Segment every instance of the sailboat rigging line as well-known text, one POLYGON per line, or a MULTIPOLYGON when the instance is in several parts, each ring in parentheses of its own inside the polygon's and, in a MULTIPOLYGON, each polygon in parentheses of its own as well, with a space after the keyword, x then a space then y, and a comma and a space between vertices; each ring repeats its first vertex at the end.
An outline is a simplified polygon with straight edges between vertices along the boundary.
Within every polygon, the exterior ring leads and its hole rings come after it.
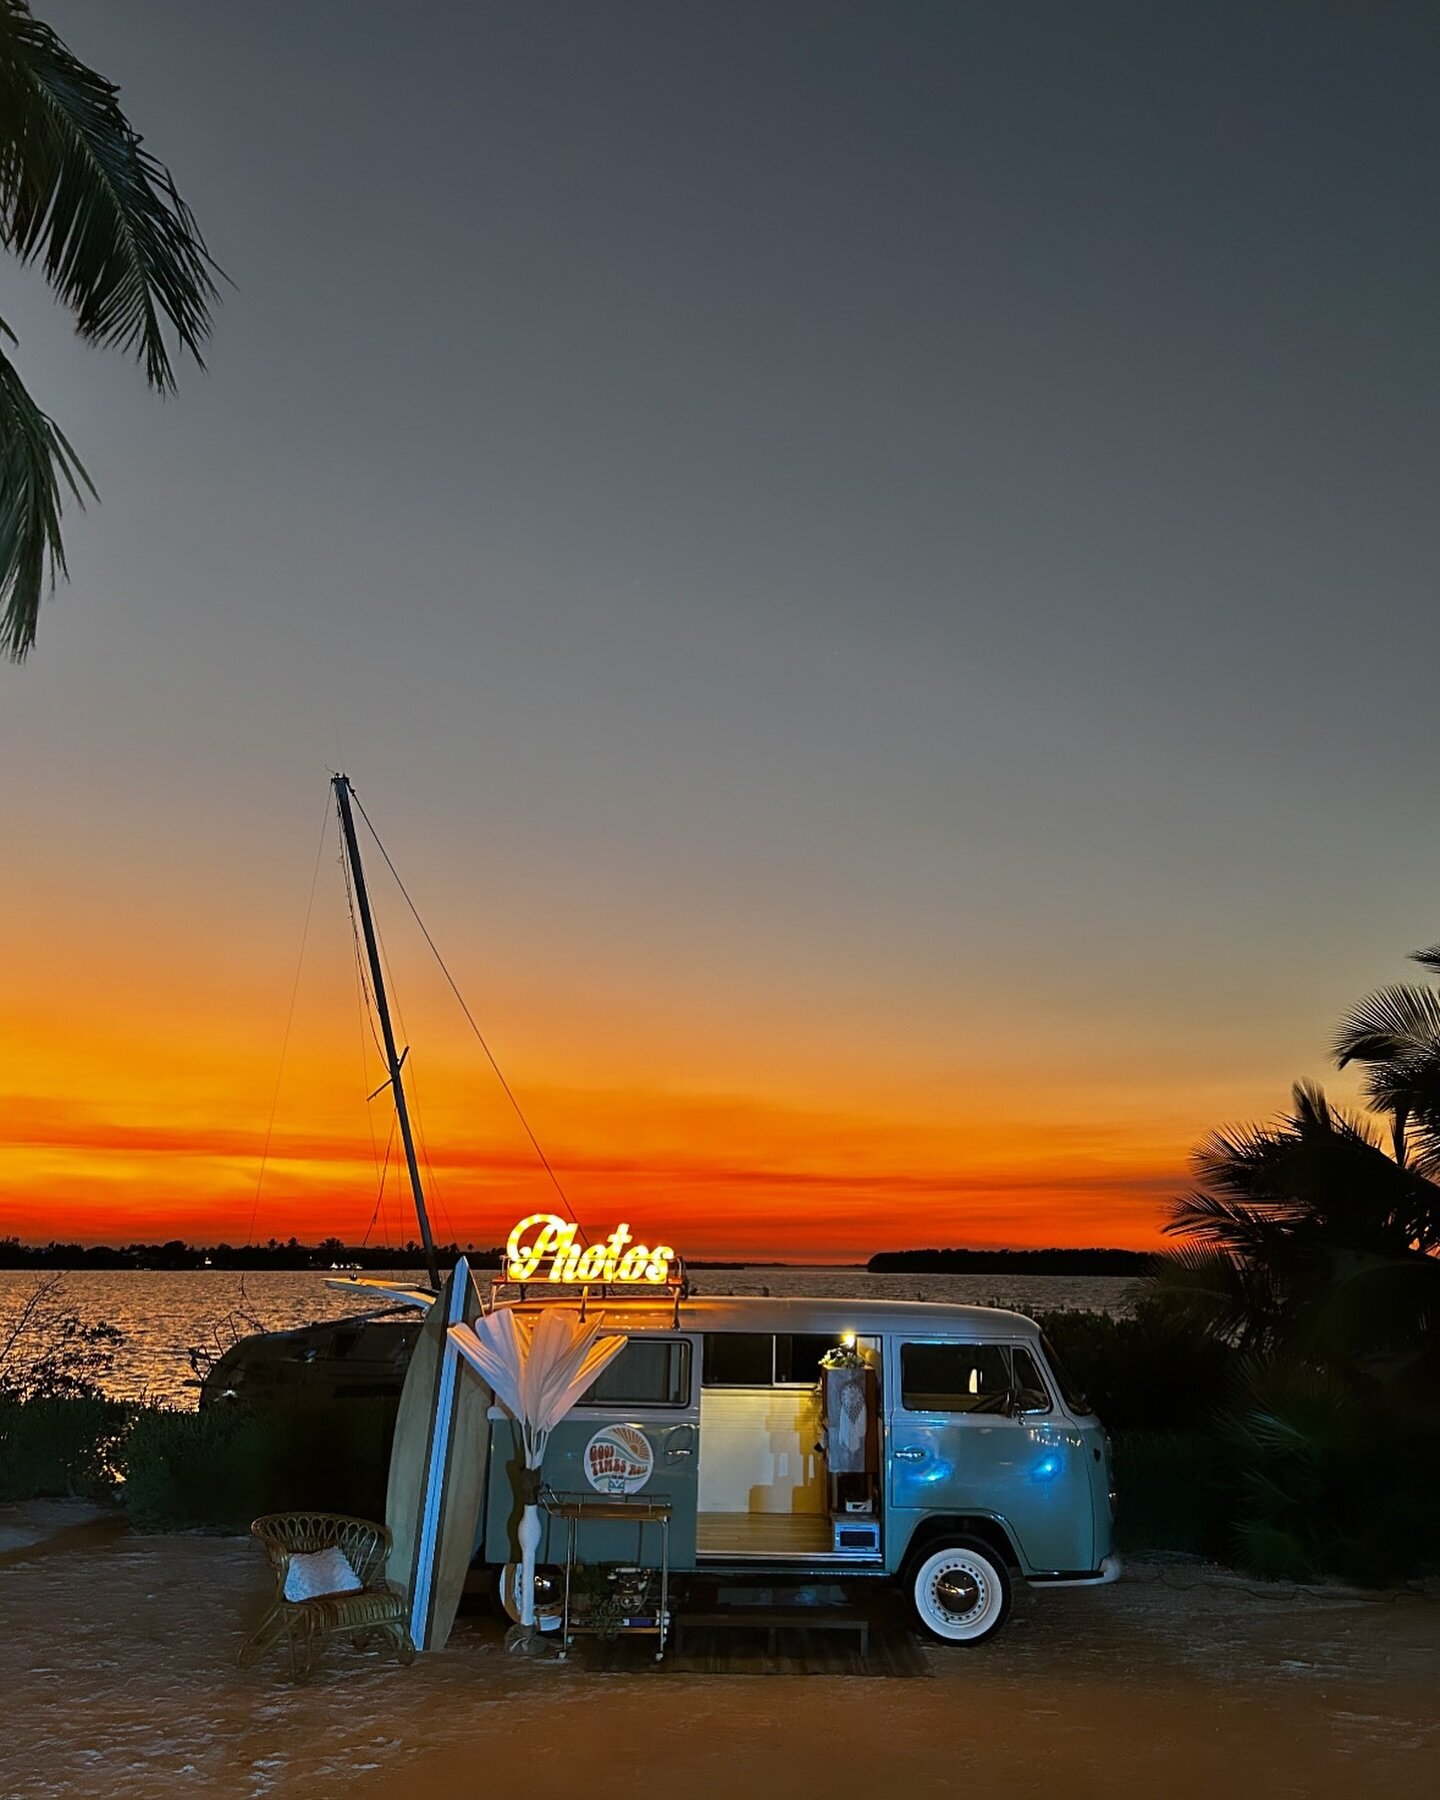
MULTIPOLYGON (((377 1002, 365 959, 351 871, 347 859, 341 858, 351 927, 357 986, 357 1001, 361 1014, 362 1082, 369 1079, 365 1066, 364 1033, 366 1025, 382 1065, 388 1061, 376 1024, 377 1002)), ((417 1160, 424 1167, 425 1185, 454 1242, 458 1240, 444 1197, 440 1192, 425 1136, 416 1076, 412 1068, 410 1077, 411 1107, 417 1160)), ((402 1036, 408 1036, 399 994, 381 927, 371 911, 376 946, 402 1036)), ((385 1092, 394 1093, 394 1079, 389 1077, 367 1095, 367 1102, 372 1102, 385 1092)), ((367 1111, 374 1161, 380 1162, 373 1123, 367 1111)), ((396 1061, 396 1074, 405 1065, 411 1049, 408 1042, 396 1061)))
POLYGON ((363 1032, 367 1024, 382 1066, 388 1066, 384 1048, 375 1024, 375 1000, 366 968, 361 945, 361 928, 357 916, 349 866, 343 854, 340 859, 344 882, 348 913, 352 930, 352 943, 357 979, 357 994, 362 1017, 362 1064, 363 1060, 363 1032))
MULTIPOLYGON (((410 1075, 410 1106, 418 1156, 425 1172, 425 1189, 450 1234, 451 1243, 458 1243, 458 1234, 455 1230, 444 1195, 440 1189, 433 1160, 429 1153, 417 1073, 412 1069, 410 1075)), ((377 947, 395 1019, 399 1025, 402 1038, 409 1038, 399 987, 389 960, 388 949, 378 918, 374 917, 372 907, 372 920, 377 947)), ((396 1064, 397 1073, 405 1064, 411 1050, 408 1041, 396 1064)))
MULTIPOLYGON (((365 1028, 383 1065, 387 1058, 376 1024, 377 1007, 373 985, 367 971, 349 864, 342 855, 341 861, 351 926, 361 1038, 362 1083, 369 1079, 365 1052, 365 1028)), ((440 1192, 425 1138, 416 1079, 412 1069, 410 1081, 417 1154, 425 1172, 425 1185, 450 1231, 451 1241, 458 1241, 444 1197, 440 1192)), ((372 919, 377 948, 387 978, 397 1020, 404 1035, 405 1024, 397 988, 378 920, 372 919)), ((368 1112, 368 1105, 383 1094, 395 1092, 393 1079, 388 1077, 367 1094, 367 1122, 372 1146, 372 1161, 380 1162, 372 1115, 368 1112)), ((397 1059, 396 1072, 403 1068, 411 1052, 408 1043, 397 1059)), ((388 1165, 397 1120, 392 1117, 390 1139, 385 1150, 388 1165)), ((384 1176, 382 1172, 377 1208, 383 1210, 384 1176)), ((367 1238, 375 1220, 373 1210, 367 1238)), ((388 1219, 385 1228, 388 1242, 388 1219)))
POLYGON ((319 872, 328 830, 330 807, 327 794, 302 930, 302 938, 290 994, 279 1062, 270 1106, 251 1215, 245 1241, 247 1247, 251 1244, 266 1169, 293 1023, 319 872))
POLYGON ((400 1135, 405 1154, 430 1285, 437 1292, 440 1286, 440 1273, 411 1125, 405 1082, 402 1077, 386 991, 381 949, 377 936, 355 826, 351 784, 344 772, 335 772, 331 780, 342 837, 369 962, 374 1004, 384 1041, 385 1065, 391 1076, 400 1135))
POLYGON ((355 803, 377 847, 474 1034, 533 1146, 545 1171, 571 1218, 575 1213, 562 1185, 497 1061, 407 890, 388 852, 370 820, 361 800, 352 790, 355 803))
POLYGON ((458 1235, 448 1210, 448 1205, 437 1180, 434 1162, 429 1153, 418 1080, 412 1071, 410 1084, 414 1119, 420 1157, 426 1169, 427 1189, 444 1221, 449 1232, 452 1244, 458 1244, 458 1235))
MULTIPOLYGON (((348 865, 342 853, 339 859, 343 877, 352 932, 353 970, 355 982, 361 1085, 367 1084, 370 1071, 366 1042, 367 1029, 383 1062, 383 1054, 375 1028, 370 995, 360 948, 359 930, 354 908, 348 865)), ((367 1104, 365 1114, 372 1152, 372 1161, 380 1171, 380 1194, 383 1200, 384 1176, 375 1130, 373 1114, 367 1104)), ((386 1149, 387 1164, 396 1124, 396 1116, 392 1111, 389 1140, 386 1149)), ((391 1086, 388 1079, 367 1098, 371 1100, 391 1086)))
POLYGON ((392 1113, 390 1127, 375 1205, 361 1243, 362 1249, 367 1245, 383 1203, 385 1185, 396 1128, 396 1119, 392 1113))

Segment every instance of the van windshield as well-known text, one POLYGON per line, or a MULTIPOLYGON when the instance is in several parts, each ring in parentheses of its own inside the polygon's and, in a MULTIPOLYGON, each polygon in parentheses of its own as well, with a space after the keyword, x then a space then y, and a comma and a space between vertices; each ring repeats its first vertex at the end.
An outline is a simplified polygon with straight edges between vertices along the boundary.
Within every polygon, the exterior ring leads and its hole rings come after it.
POLYGON ((1074 1414, 1089 1414, 1093 1411, 1089 1398, 1072 1378, 1047 1337, 1042 1335, 1041 1344, 1045 1358, 1059 1388, 1068 1409, 1074 1414))

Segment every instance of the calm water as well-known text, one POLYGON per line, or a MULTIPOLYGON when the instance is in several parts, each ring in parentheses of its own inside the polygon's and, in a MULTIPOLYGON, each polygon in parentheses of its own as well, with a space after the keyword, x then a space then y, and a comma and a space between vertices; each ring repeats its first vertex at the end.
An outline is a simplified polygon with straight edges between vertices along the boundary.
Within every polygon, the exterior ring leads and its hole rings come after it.
MULTIPOLYGON (((58 1304, 86 1318, 105 1320, 121 1331, 124 1340, 106 1389, 118 1398, 146 1397, 188 1407, 197 1402, 187 1350, 201 1345, 216 1353, 250 1331, 282 1329, 355 1311, 355 1294, 334 1292, 314 1273, 206 1271, 115 1271, 66 1273, 58 1304)), ((973 1275, 871 1275, 862 1270, 828 1268, 698 1270, 691 1283, 699 1293, 919 1299, 966 1304, 995 1304, 1026 1313, 1058 1308, 1087 1308, 1123 1313, 1131 1283, 1125 1278, 973 1275)), ((29 1271, 0 1271, 0 1324, 13 1317, 37 1283, 29 1271)))

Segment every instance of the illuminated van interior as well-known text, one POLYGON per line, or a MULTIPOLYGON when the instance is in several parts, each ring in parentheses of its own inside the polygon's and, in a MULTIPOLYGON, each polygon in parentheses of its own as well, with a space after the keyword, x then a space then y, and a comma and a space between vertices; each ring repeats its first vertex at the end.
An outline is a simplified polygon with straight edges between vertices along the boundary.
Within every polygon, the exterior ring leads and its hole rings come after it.
POLYGON ((699 1443, 697 1553, 701 1558, 794 1557, 807 1559, 835 1554, 832 1495, 823 1451, 822 1357, 841 1341, 835 1333, 820 1335, 727 1332, 706 1334, 703 1345, 699 1443))

